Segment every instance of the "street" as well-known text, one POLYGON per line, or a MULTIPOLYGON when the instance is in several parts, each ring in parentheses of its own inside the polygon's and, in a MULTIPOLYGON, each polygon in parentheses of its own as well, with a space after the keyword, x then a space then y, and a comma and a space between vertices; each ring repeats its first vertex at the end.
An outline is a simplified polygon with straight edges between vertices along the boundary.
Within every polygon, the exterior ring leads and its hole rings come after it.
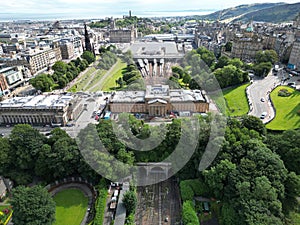
POLYGON ((281 77, 279 76, 274 76, 273 74, 269 74, 268 76, 263 79, 256 77, 253 79, 253 83, 248 87, 248 91, 247 92, 249 101, 250 109, 249 115, 252 115, 257 117, 260 118, 263 112, 267 112, 267 116, 263 119, 264 124, 265 123, 271 120, 274 116, 274 111, 272 107, 271 103, 269 99, 269 94, 275 86, 276 87, 281 81, 281 77))

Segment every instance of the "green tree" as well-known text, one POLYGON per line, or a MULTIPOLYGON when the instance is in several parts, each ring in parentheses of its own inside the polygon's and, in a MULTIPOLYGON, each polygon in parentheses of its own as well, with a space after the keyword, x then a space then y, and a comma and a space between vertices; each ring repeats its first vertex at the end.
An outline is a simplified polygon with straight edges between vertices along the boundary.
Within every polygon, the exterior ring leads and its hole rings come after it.
POLYGON ((254 130, 261 134, 262 135, 266 135, 267 131, 265 126, 259 118, 253 116, 249 116, 247 115, 242 117, 242 125, 250 130, 254 130))
POLYGON ((57 61, 52 67, 53 70, 58 74, 62 75, 66 74, 67 70, 67 64, 65 62, 61 61, 57 61))
POLYGON ((229 64, 230 64, 236 67, 236 68, 240 68, 240 70, 243 66, 243 62, 238 58, 234 58, 230 60, 229 59, 229 64))
POLYGON ((45 139, 44 135, 40 134, 39 131, 33 128, 27 124, 21 124, 14 126, 9 138, 10 140, 11 151, 10 153, 14 160, 15 166, 21 170, 30 170, 34 169, 35 161, 40 150, 44 143, 45 139))
POLYGON ((10 147, 9 140, 6 138, 4 138, 0 137, 0 147, 1 151, 0 158, 0 174, 4 175, 5 173, 9 171, 9 167, 12 162, 10 161, 12 160, 10 152, 10 147))
POLYGON ((186 181, 182 181, 181 180, 180 185, 181 198, 183 202, 188 200, 192 201, 194 196, 194 194, 193 190, 190 186, 186 181))
POLYGON ((23 225, 51 225, 55 220, 55 203, 53 199, 46 189, 45 189, 40 186, 35 186, 31 188, 22 186, 19 186, 13 190, 12 195, 11 203, 14 211, 12 220, 14 224, 23 225))
POLYGON ((182 80, 185 84, 189 84, 190 80, 191 82, 191 77, 188 73, 184 73, 183 78, 183 80, 182 80))
POLYGON ((31 79, 30 79, 29 83, 38 90, 43 91, 41 92, 46 92, 51 91, 52 87, 54 86, 54 82, 51 76, 46 74, 41 74, 37 76, 31 79))
POLYGON ((179 66, 173 66, 172 68, 172 72, 173 74, 177 74, 179 79, 183 78, 184 72, 183 68, 179 66))
POLYGON ((275 63, 278 62, 278 56, 276 52, 277 51, 271 50, 267 50, 263 51, 258 51, 255 56, 256 61, 258 64, 263 63, 271 62, 269 63, 273 64, 275 63))
POLYGON ((67 85, 69 81, 68 80, 65 76, 60 77, 58 78, 58 82, 59 88, 63 88, 67 86, 65 85, 67 85))
POLYGON ((296 174, 300 174, 300 166, 299 168, 300 160, 300 135, 299 131, 295 130, 290 130, 286 131, 281 134, 268 134, 268 138, 267 141, 268 147, 280 155, 281 159, 283 160, 286 167, 289 171, 292 171, 296 173, 296 174))
POLYGON ((90 64, 94 62, 95 61, 95 57, 93 53, 89 51, 84 51, 82 55, 80 56, 84 59, 87 60, 88 64, 90 64))
POLYGON ((220 221, 222 225, 239 225, 239 221, 240 222, 234 209, 229 203, 225 203, 222 205, 221 212, 221 221, 220 221))
POLYGON ((243 71, 236 67, 236 66, 230 64, 226 66, 225 66, 214 71, 214 73, 218 82, 219 82, 220 87, 223 88, 234 85, 243 83, 244 82, 245 82, 244 78, 243 71))
POLYGON ((131 51, 129 50, 127 51, 123 54, 122 59, 127 65, 132 65, 134 64, 133 55, 131 51))
POLYGON ((236 169, 236 165, 227 160, 222 160, 221 162, 214 167, 213 167, 209 170, 204 171, 205 180, 209 187, 212 191, 214 196, 219 199, 223 199, 226 186, 229 184, 231 176, 232 175, 234 174, 236 169))
POLYGON ((218 60, 215 66, 215 69, 222 68, 225 66, 227 66, 229 63, 229 58, 225 56, 221 56, 218 60))
POLYGON ((117 83, 121 89, 125 84, 126 84, 121 76, 120 79, 119 77, 116 81, 116 85, 117 83))
POLYGON ((287 212, 296 211, 299 204, 297 199, 300 195, 300 176, 295 174, 296 173, 292 172, 290 173, 289 173, 286 180, 284 184, 285 188, 285 196, 283 202, 283 208, 285 212, 287 212))
POLYGON ((127 215, 131 214, 131 213, 135 212, 137 201, 136 193, 133 191, 127 191, 123 196, 123 200, 122 200, 126 209, 127 215))
POLYGON ((256 75, 260 76, 261 77, 266 77, 269 73, 270 72, 272 67, 272 63, 270 62, 262 62, 258 64, 256 64, 253 68, 253 69, 256 75))

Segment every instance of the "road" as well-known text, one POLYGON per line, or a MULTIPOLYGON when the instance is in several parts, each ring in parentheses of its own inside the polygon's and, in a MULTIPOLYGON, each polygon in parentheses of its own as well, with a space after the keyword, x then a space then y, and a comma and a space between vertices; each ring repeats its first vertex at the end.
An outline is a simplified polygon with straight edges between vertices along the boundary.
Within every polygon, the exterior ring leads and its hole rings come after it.
POLYGON ((82 113, 76 121, 74 121, 75 126, 71 127, 62 127, 62 129, 66 131, 72 138, 76 137, 79 132, 83 129, 90 123, 97 124, 98 122, 94 119, 96 118, 92 117, 94 111, 96 111, 99 109, 100 105, 104 105, 106 101, 105 98, 110 96, 108 95, 104 95, 101 97, 97 97, 93 96, 87 97, 82 99, 82 104, 87 104, 87 109, 82 111, 82 113))
POLYGON ((263 112, 267 112, 267 116, 263 120, 264 124, 271 120, 274 116, 274 110, 269 99, 269 94, 272 90, 275 87, 280 84, 281 80, 281 76, 275 76, 271 73, 264 79, 256 77, 253 79, 253 83, 249 86, 247 92, 250 106, 250 110, 249 115, 252 115, 258 117, 259 119, 263 112), (264 101, 261 100, 263 97, 264 101))

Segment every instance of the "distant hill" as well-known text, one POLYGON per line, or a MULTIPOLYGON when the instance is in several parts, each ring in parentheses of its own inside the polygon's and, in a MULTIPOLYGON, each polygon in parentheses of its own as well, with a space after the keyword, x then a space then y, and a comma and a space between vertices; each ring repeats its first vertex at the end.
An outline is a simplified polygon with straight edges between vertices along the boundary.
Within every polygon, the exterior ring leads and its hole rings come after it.
POLYGON ((201 17, 201 18, 211 20, 224 20, 240 16, 244 14, 254 13, 254 12, 265 9, 267 10, 270 8, 277 6, 277 7, 281 7, 287 3, 259 3, 255 4, 241 5, 218 11, 214 12, 214 13, 202 16, 201 17))
POLYGON ((295 19, 300 11, 300 2, 293 4, 287 4, 283 2, 279 3, 259 3, 255 4, 241 5, 222 10, 206 15, 201 16, 197 18, 208 20, 219 20, 225 22, 236 21, 240 21, 247 22, 251 20, 256 21, 277 23, 284 22, 289 22, 295 19))
POLYGON ((262 9, 258 11, 252 12, 250 12, 242 16, 237 20, 241 21, 247 21, 251 20, 255 21, 270 22, 274 23, 287 22, 294 20, 300 11, 300 1, 299 3, 291 4, 287 4, 271 7, 266 9, 262 9))

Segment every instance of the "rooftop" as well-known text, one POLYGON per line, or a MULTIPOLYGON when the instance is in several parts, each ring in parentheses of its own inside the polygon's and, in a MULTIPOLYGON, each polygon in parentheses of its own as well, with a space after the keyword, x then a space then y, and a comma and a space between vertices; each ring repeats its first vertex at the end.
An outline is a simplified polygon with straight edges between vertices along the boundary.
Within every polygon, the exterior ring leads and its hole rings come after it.
POLYGON ((126 102, 130 103, 131 101, 132 103, 139 102, 144 102, 145 100, 145 91, 118 91, 117 93, 116 91, 111 100, 112 103, 126 102))
POLYGON ((182 56, 183 58, 183 54, 179 53, 176 46, 175 42, 135 42, 130 48, 130 49, 133 53, 133 57, 136 58, 144 58, 148 56, 153 57, 165 58, 172 57, 178 57, 182 56))
POLYGON ((48 95, 36 95, 38 96, 17 97, 5 100, 1 102, 0 103, 0 108, 25 108, 23 109, 38 108, 43 109, 58 108, 67 106, 69 103, 73 98, 72 96, 49 95, 48 95))
POLYGON ((205 102, 206 98, 200 90, 196 90, 170 89, 168 85, 156 85, 154 86, 148 85, 146 91, 119 91, 115 93, 110 101, 112 103, 130 103, 145 102, 145 99, 150 100, 149 102, 150 104, 155 102, 168 103, 165 101, 176 102, 190 102, 201 101, 205 102))

